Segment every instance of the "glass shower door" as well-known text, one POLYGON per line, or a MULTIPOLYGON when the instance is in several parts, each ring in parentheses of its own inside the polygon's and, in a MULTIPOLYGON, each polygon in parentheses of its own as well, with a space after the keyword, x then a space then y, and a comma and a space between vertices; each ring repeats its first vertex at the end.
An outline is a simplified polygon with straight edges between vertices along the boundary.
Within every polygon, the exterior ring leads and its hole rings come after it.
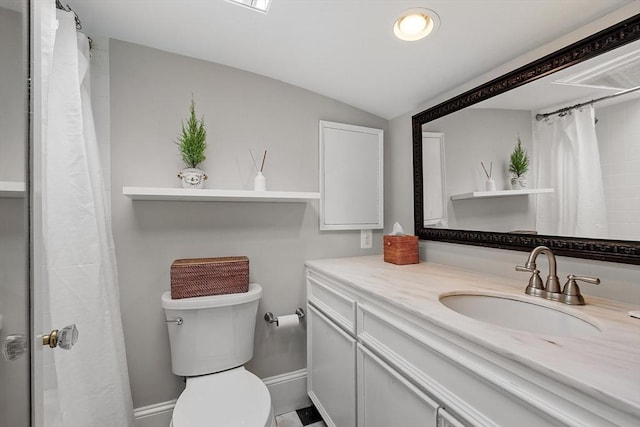
POLYGON ((29 285, 29 239, 28 202, 26 180, 27 175, 28 113, 28 25, 27 0, 0 0, 0 348, 0 426, 29 427, 31 418, 30 379, 30 336, 29 309, 30 298, 29 285))

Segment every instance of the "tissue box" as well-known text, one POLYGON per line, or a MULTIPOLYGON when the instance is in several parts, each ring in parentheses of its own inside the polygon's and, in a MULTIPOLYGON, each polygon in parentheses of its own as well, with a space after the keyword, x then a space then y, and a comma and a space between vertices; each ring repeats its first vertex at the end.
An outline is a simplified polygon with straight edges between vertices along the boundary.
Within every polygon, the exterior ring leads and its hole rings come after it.
POLYGON ((171 299, 178 299, 203 296, 247 292, 249 283, 249 259, 245 256, 233 257, 204 258, 190 259, 178 259, 172 263, 170 272, 171 280, 171 299))
POLYGON ((392 235, 383 235, 384 257, 384 261, 398 265, 415 264, 419 263, 418 237, 411 235, 394 236, 392 235))

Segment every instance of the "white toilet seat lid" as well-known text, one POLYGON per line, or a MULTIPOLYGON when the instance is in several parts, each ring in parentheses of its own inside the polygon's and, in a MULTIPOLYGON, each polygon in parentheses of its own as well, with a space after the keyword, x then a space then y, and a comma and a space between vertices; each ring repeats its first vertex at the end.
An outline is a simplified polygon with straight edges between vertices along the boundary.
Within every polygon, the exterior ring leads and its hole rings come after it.
POLYGON ((172 418, 173 427, 267 427, 271 425, 272 411, 271 399, 268 390, 263 382, 253 374, 247 371, 242 366, 228 371, 197 377, 187 378, 186 388, 177 400, 172 418))

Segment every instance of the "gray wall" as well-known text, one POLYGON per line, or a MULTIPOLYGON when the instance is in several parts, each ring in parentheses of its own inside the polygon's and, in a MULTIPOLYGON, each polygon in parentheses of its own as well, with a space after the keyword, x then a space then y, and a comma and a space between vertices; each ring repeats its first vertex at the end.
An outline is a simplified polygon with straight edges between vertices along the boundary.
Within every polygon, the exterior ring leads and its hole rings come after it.
POLYGON ((26 67, 23 42, 22 13, 4 8, 0 8, 0 52, 2 56, 0 63, 0 181, 24 181, 25 171, 25 159, 26 105, 26 94, 25 79, 26 67))
MULTIPOLYGON (((160 304, 160 294, 169 289, 169 269, 172 261, 179 258, 242 255, 249 256, 251 280, 260 283, 264 290, 257 323, 254 358, 247 367, 262 378, 300 369, 306 366, 305 329, 279 330, 265 324, 260 315, 268 311, 278 314, 288 314, 305 305, 304 260, 381 253, 381 231, 374 232, 374 249, 360 250, 358 232, 320 232, 318 225, 318 203, 258 203, 134 202, 121 195, 122 185, 179 187, 176 174, 182 167, 174 142, 193 93, 198 115, 204 115, 208 129, 208 158, 203 167, 209 176, 208 188, 247 189, 252 179, 250 148, 256 154, 269 150, 265 170, 268 188, 273 190, 318 191, 318 120, 326 120, 386 129, 387 121, 336 101, 278 81, 235 69, 116 40, 110 40, 110 78, 112 221, 117 255, 123 319, 134 406, 138 407, 177 398, 183 383, 171 373, 168 337, 160 304)), ((391 143, 385 134, 385 144, 391 143)))
MULTIPOLYGON (((12 334, 20 334, 29 337, 28 312, 29 303, 28 298, 26 224, 26 215, 25 198, 0 198, 0 315, 2 315, 2 328, 0 332, 0 342, 4 342, 5 337, 12 334)), ((15 426, 26 425, 29 418, 29 360, 28 356, 12 361, 8 361, 0 355, 0 422, 0 426, 15 426)))

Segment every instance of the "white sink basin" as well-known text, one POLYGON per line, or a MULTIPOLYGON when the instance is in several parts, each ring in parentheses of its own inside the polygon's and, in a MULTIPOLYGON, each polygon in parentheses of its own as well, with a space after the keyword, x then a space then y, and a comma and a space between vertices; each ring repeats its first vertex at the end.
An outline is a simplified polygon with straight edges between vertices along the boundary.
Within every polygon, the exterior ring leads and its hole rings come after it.
POLYGON ((448 308, 473 319, 503 327, 539 334, 575 337, 592 335, 600 333, 600 329, 592 323, 567 313, 544 306, 521 300, 513 299, 507 296, 457 294, 453 295, 445 295, 440 297, 440 302, 448 308))

